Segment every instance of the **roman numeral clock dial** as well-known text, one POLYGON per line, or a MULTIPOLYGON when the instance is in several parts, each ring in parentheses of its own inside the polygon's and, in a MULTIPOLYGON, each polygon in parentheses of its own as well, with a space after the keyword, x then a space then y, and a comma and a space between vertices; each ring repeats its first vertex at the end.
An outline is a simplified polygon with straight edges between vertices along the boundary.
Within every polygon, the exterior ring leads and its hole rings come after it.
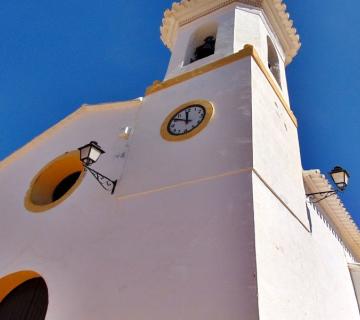
POLYGON ((204 129, 212 118, 214 111, 213 105, 207 101, 197 100, 199 101, 195 101, 189 102, 177 108, 169 114, 163 123, 161 129, 161 133, 162 137, 166 140, 173 141, 179 141, 191 138, 192 137, 204 129))

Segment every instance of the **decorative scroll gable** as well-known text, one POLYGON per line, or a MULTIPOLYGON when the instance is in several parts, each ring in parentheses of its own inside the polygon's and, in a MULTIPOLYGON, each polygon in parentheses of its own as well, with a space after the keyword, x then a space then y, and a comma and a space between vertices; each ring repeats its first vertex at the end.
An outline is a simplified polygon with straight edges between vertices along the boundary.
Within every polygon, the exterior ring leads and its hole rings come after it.
POLYGON ((209 14, 233 3, 237 3, 259 8, 263 11, 270 23, 272 28, 279 38, 282 46, 286 55, 286 64, 289 64, 296 55, 301 45, 299 37, 296 30, 293 26, 293 22, 290 18, 286 10, 286 5, 280 0, 181 0, 183 1, 173 3, 172 8, 165 11, 160 30, 162 40, 167 47, 172 50, 178 29, 182 26, 187 24, 201 17, 209 14))

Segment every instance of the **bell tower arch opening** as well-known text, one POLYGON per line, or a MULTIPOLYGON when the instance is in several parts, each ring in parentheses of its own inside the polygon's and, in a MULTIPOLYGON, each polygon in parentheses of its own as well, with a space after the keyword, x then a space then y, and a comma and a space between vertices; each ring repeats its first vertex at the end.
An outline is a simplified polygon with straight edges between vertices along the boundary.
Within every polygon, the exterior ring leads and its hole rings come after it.
POLYGON ((296 30, 293 26, 290 19, 283 19, 286 15, 286 6, 276 6, 260 0, 243 0, 235 1, 221 0, 215 1, 201 0, 174 2, 172 8, 166 11, 160 28, 162 41, 171 51, 170 61, 163 81, 171 79, 227 57, 231 56, 243 50, 246 45, 251 45, 259 55, 266 68, 272 76, 287 102, 289 102, 285 69, 296 55, 301 45, 299 37, 296 30))
POLYGON ((275 79, 280 87, 281 88, 282 87, 281 83, 280 66, 279 58, 276 50, 274 45, 269 36, 267 36, 267 40, 268 58, 268 66, 275 79))
POLYGON ((217 35, 218 25, 216 22, 210 22, 200 27, 194 32, 190 38, 186 52, 186 55, 184 61, 184 65, 187 65, 196 61, 207 57, 215 53, 216 39, 217 35))

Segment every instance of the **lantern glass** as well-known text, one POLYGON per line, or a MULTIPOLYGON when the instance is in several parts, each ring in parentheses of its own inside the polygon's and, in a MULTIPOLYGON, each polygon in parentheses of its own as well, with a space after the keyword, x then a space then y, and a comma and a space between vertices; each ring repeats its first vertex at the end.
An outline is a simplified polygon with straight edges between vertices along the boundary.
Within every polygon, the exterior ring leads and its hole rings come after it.
POLYGON ((80 153, 80 159, 82 162, 86 162, 86 159, 88 159, 91 148, 89 144, 85 146, 84 146, 80 148, 79 147, 80 153))
POLYGON ((335 167, 330 173, 334 182, 340 191, 344 191, 348 184, 349 179, 349 175, 347 171, 340 167, 335 167))
POLYGON ((90 165, 94 163, 99 159, 100 155, 104 152, 99 145, 95 141, 91 141, 90 143, 79 148, 80 152, 80 158, 82 162, 86 165, 90 165))
POLYGON ((101 150, 100 148, 100 150, 95 147, 92 147, 90 151, 89 157, 90 159, 93 163, 97 161, 102 153, 101 150))
POLYGON ((347 172, 345 170, 345 181, 346 187, 348 184, 349 180, 349 176, 347 172))

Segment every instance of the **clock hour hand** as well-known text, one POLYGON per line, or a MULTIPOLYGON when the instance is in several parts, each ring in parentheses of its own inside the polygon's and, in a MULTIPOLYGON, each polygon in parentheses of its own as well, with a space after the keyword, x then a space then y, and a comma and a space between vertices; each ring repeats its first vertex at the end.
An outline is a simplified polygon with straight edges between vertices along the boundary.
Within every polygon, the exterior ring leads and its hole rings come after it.
MULTIPOLYGON (((191 111, 185 111, 186 115, 186 124, 188 124, 189 120, 189 112, 191 111)), ((190 119, 190 121, 191 121, 191 120, 190 119)))
POLYGON ((176 118, 172 120, 176 122, 177 121, 182 121, 186 122, 186 119, 180 119, 176 118))

